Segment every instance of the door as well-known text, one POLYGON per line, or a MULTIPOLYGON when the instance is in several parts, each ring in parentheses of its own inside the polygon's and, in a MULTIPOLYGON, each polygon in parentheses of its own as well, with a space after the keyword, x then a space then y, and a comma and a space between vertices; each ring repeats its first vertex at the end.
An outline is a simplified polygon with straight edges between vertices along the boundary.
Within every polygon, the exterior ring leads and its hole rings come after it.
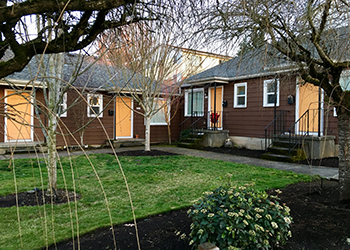
POLYGON ((26 93, 16 94, 16 91, 12 90, 5 90, 6 100, 6 111, 7 115, 5 119, 5 141, 32 141, 33 133, 33 107, 30 102, 31 98, 30 93, 26 93))
MULTIPOLYGON (((300 121, 298 128, 299 132, 306 132, 307 130, 312 134, 317 135, 319 127, 320 127, 322 133, 322 127, 323 126, 319 126, 319 123, 322 125, 322 114, 323 113, 319 114, 319 87, 309 83, 303 85, 299 85, 299 115, 296 117, 299 118, 308 110, 308 114, 303 118, 300 121)), ((321 97, 321 104, 322 102, 322 95, 321 97)))
POLYGON ((115 120, 116 127, 115 128, 116 134, 116 138, 132 138, 132 112, 130 108, 132 108, 132 100, 131 98, 123 97, 116 97, 115 120))
POLYGON ((210 128, 222 129, 222 109, 223 91, 223 87, 221 86, 222 87, 210 88, 209 91, 209 101, 210 105, 208 105, 209 111, 209 120, 208 124, 210 124, 210 128))

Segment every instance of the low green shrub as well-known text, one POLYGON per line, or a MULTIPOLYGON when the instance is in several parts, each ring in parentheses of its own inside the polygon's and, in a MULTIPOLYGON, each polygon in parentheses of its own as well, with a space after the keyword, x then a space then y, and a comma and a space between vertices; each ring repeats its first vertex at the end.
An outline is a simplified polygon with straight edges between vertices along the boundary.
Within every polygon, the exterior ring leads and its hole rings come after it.
MULTIPOLYGON (((190 244, 197 245, 206 242, 211 242, 217 246, 222 250, 245 249, 269 249, 276 245, 283 245, 291 235, 290 226, 292 219, 289 214, 290 210, 287 206, 279 204, 277 196, 270 196, 265 192, 259 192, 255 190, 254 185, 246 185, 239 187, 220 187, 211 192, 205 193, 203 198, 197 201, 192 208, 188 212, 193 221, 190 235, 191 239, 190 244)), ((277 194, 282 191, 276 190, 277 194)))

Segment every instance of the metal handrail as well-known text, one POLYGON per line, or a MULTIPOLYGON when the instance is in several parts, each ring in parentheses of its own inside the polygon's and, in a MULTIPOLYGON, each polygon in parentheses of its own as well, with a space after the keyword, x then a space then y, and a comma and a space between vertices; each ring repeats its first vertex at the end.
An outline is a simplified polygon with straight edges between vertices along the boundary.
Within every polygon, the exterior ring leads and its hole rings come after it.
POLYGON ((265 128, 265 150, 267 150, 273 143, 278 138, 283 134, 285 133, 285 114, 290 111, 284 110, 280 110, 280 112, 265 128), (273 124, 273 132, 271 137, 271 128, 273 124), (278 134, 277 132, 278 130, 278 134))
POLYGON ((309 117, 310 111, 309 109, 305 111, 302 116, 300 116, 298 120, 288 129, 289 137, 289 144, 288 142, 289 148, 289 155, 296 147, 302 140, 305 136, 309 135, 309 126, 310 122, 309 117), (306 118, 306 130, 304 131, 300 131, 300 123, 304 129, 304 124, 303 122, 306 118), (295 132, 295 128, 298 124, 299 128, 299 129, 298 133, 292 133, 293 129, 295 132))

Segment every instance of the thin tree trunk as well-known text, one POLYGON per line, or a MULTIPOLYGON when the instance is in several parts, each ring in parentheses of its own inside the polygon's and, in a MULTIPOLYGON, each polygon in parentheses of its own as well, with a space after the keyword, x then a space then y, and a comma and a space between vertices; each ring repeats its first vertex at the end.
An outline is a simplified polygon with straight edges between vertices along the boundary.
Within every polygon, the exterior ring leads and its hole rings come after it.
POLYGON ((48 108, 49 112, 48 117, 47 140, 48 152, 48 163, 47 167, 48 171, 48 194, 53 196, 56 189, 57 191, 57 166, 56 143, 56 131, 58 120, 57 115, 58 109, 58 105, 61 94, 61 87, 60 82, 62 78, 64 58, 62 53, 53 56, 49 60, 49 72, 50 76, 56 77, 56 79, 49 79, 47 83, 48 91, 49 91, 48 98, 48 108))
POLYGON ((146 120, 145 129, 145 151, 151 151, 150 146, 150 123, 151 119, 150 117, 146 117, 145 120, 146 120))
POLYGON ((85 146, 84 143, 84 135, 85 129, 83 129, 80 133, 80 138, 81 146, 84 147, 85 146))
POLYGON ((339 146, 339 179, 340 201, 350 201, 350 113, 344 109, 341 108, 340 112, 338 112, 338 124, 339 146))
POLYGON ((170 146, 172 142, 171 139, 171 130, 170 123, 171 122, 167 123, 168 133, 168 142, 170 146))
POLYGON ((48 171, 48 192, 46 192, 50 195, 54 195, 55 190, 57 190, 57 165, 56 144, 56 119, 55 115, 50 114, 49 116, 48 123, 47 133, 48 159, 48 163, 47 167, 48 171))

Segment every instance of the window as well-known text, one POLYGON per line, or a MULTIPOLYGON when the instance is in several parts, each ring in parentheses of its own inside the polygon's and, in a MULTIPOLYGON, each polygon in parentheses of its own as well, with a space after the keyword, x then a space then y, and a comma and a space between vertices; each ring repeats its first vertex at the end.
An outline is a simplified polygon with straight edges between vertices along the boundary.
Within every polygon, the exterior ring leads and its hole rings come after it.
MULTIPOLYGON (((159 110, 151 119, 150 125, 167 125, 166 119, 165 115, 167 115, 169 121, 170 111, 169 113, 170 109, 167 113, 167 106, 165 106, 159 110)), ((155 101, 155 109, 157 109, 164 105, 165 101, 160 99, 161 100, 155 101)))
POLYGON ((88 94, 87 97, 88 102, 87 115, 89 117, 103 117, 103 98, 102 94, 88 94))
POLYGON ((234 108, 246 108, 247 106, 247 83, 238 83, 234 85, 234 108))
POLYGON ((175 64, 180 64, 181 63, 181 59, 182 55, 181 52, 177 52, 176 54, 176 51, 173 59, 175 64))
POLYGON ((343 91, 349 91, 350 89, 350 70, 344 70, 341 74, 339 81, 339 85, 340 85, 343 91))
POLYGON ((58 114, 61 117, 67 117, 67 93, 64 93, 61 101, 59 105, 58 114))
POLYGON ((185 95, 185 116, 191 116, 191 111, 193 116, 203 116, 204 114, 204 89, 202 88, 200 89, 186 90, 185 95), (192 102, 193 104, 193 110, 192 107, 192 102), (193 97, 193 102, 192 99, 192 95, 193 97))
POLYGON ((277 79, 269 79, 271 80, 266 80, 264 81, 263 94, 263 107, 273 107, 275 102, 275 92, 276 94, 277 99, 276 101, 276 105, 279 106, 279 80, 277 79))

